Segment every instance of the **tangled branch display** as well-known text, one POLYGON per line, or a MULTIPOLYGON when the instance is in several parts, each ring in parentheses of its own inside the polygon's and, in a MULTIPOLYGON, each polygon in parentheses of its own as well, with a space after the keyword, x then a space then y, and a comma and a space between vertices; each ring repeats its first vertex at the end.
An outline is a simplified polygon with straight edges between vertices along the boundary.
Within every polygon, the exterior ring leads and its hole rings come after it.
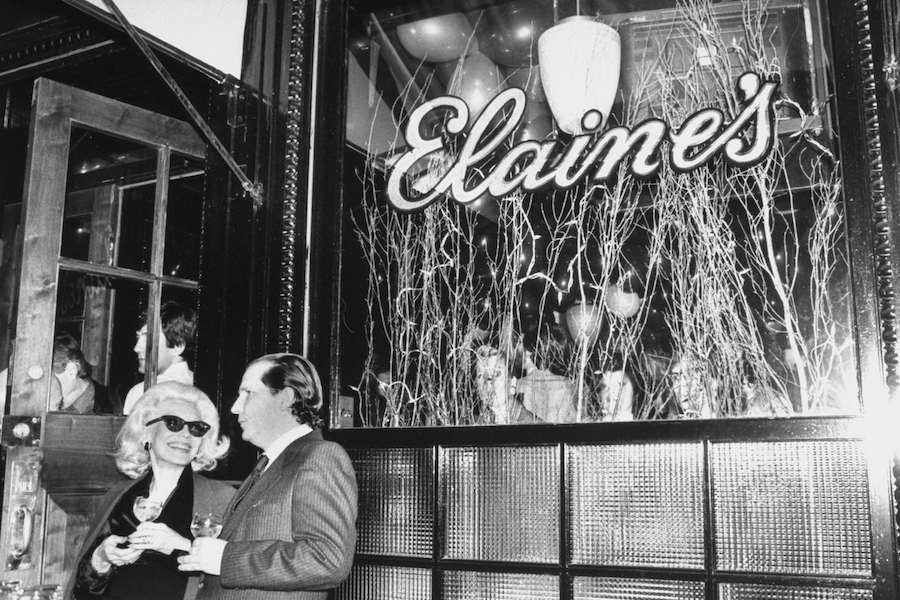
MULTIPOLYGON (((855 367, 849 326, 849 281, 839 163, 831 150, 826 105, 785 65, 798 59, 775 41, 803 6, 795 2, 681 0, 650 23, 622 18, 615 22, 626 49, 615 107, 595 136, 617 126, 632 129, 651 118, 678 125, 704 109, 718 108, 727 124, 738 117, 748 101, 734 85, 742 72, 780 83, 774 102, 780 132, 770 152, 753 165, 736 168, 719 153, 697 168, 685 170, 663 161, 653 178, 642 178, 623 159, 603 182, 586 176, 567 188, 516 188, 498 199, 486 192, 473 202, 435 201, 417 212, 399 212, 385 199, 386 173, 375 166, 406 148, 402 134, 394 137, 389 152, 371 153, 359 180, 360 203, 351 216, 367 275, 365 342, 367 356, 359 386, 359 421, 366 426, 463 425, 485 423, 578 422, 661 418, 763 416, 857 411, 855 367)), ((469 190, 518 142, 575 139, 552 127, 533 48, 520 48, 496 33, 503 8, 453 21, 461 53, 438 65, 409 25, 399 37, 403 50, 420 62, 390 111, 407 116, 427 99, 423 79, 463 99, 473 117, 459 134, 441 136, 442 149, 415 163, 404 176, 403 193, 426 195, 447 173, 489 98, 478 100, 475 91, 495 96, 506 86, 524 89, 527 101, 520 124, 462 185, 469 190), (471 61, 473 44, 481 58, 471 61)), ((536 38, 541 5, 519 2, 505 14, 512 20, 526 14, 536 38)), ((424 136, 446 131, 452 110, 421 123, 424 136)), ((503 113, 484 134, 503 130, 503 113)), ((752 144, 752 132, 744 128, 737 139, 752 144)), ((521 161, 510 165, 511 174, 524 167, 521 161)))

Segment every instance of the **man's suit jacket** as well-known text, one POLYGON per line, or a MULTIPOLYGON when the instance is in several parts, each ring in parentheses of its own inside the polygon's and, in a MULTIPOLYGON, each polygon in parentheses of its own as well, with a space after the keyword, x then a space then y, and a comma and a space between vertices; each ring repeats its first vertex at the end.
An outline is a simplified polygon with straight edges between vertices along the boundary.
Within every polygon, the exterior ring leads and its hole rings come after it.
MULTIPOLYGON (((223 553, 220 576, 206 576, 197 600, 303 600, 326 599, 328 589, 336 587, 346 578, 352 564, 356 540, 357 488, 355 474, 347 453, 337 444, 323 440, 320 432, 316 430, 293 442, 270 465, 227 517, 220 538, 228 541, 223 553)), ((243 490, 239 490, 235 497, 240 498, 243 490)))

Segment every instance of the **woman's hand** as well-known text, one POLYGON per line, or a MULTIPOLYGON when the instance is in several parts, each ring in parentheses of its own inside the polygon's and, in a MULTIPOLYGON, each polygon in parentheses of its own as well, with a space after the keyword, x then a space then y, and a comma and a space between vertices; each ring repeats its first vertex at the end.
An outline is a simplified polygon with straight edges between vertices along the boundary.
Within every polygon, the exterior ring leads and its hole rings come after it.
POLYGON ((167 555, 176 550, 190 551, 191 542, 174 531, 165 524, 152 522, 145 522, 140 524, 134 533, 129 536, 131 547, 142 550, 153 550, 167 555))
POLYGON ((127 541, 127 538, 115 535, 110 535, 101 542, 95 550, 91 558, 91 565, 97 573, 103 574, 109 571, 112 565, 119 566, 134 563, 144 550, 133 548, 134 546, 118 547, 119 544, 127 541))

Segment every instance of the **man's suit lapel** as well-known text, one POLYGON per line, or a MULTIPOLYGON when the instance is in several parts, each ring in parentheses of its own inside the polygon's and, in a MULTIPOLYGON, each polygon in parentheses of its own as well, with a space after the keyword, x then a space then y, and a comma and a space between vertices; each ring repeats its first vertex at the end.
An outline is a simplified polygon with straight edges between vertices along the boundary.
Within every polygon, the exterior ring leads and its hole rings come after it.
MULTIPOLYGON (((324 438, 319 430, 315 430, 305 436, 291 443, 262 474, 253 489, 249 490, 237 506, 230 506, 221 537, 227 540, 229 535, 237 529, 238 524, 242 522, 250 508, 254 506, 281 477, 287 466, 293 463, 296 456, 303 444, 324 438)), ((239 498, 244 487, 248 484, 246 480, 234 498, 239 498)))
POLYGON ((243 521, 248 511, 257 503, 259 499, 264 497, 265 491, 279 479, 282 473, 286 457, 284 452, 263 472, 252 489, 248 490, 240 501, 237 506, 233 506, 235 499, 240 498, 244 487, 250 483, 246 480, 232 500, 232 505, 229 509, 221 535, 222 539, 228 539, 228 535, 236 529, 238 524, 243 521))

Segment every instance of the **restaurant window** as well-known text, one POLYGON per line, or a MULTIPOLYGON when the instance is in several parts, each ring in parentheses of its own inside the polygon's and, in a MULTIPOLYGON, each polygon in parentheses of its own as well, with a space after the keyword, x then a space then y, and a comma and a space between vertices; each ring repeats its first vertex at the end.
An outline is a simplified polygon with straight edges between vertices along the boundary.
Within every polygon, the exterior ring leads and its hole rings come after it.
POLYGON ((349 2, 342 270, 338 382, 335 387, 352 410, 356 426, 474 425, 851 414, 859 412, 846 223, 824 15, 814 0, 729 1, 673 0, 458 2, 372 9, 359 0, 349 2))

